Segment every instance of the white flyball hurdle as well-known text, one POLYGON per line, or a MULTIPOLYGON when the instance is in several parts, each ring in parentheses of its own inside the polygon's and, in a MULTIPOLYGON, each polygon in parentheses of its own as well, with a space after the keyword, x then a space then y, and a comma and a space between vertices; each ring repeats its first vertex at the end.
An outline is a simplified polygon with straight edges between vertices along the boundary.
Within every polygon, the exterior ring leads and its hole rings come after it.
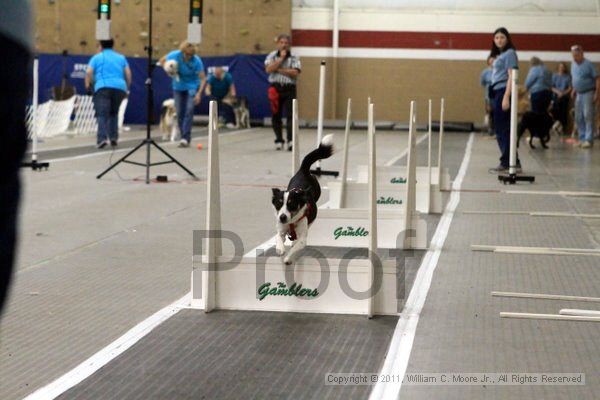
MULTIPOLYGON (((444 99, 441 99, 438 154, 438 166, 432 166, 432 103, 429 99, 428 132, 428 161, 427 166, 416 166, 416 188, 417 210, 423 213, 441 213, 443 209, 443 201, 441 191, 450 189, 450 177, 448 168, 443 167, 444 113, 444 99)), ((407 167, 403 166, 378 166, 378 182, 380 202, 387 207, 394 207, 400 200, 393 194, 398 192, 397 186, 406 184, 407 167)), ((367 175, 367 167, 361 164, 358 168, 357 183, 366 183, 367 175)), ((349 187, 350 191, 354 185, 350 183, 349 187)), ((333 184, 334 190, 338 188, 333 184)))
MULTIPOLYGON (((369 259, 336 259, 310 256, 302 257, 292 265, 286 266, 278 255, 263 255, 259 249, 254 256, 222 256, 222 237, 217 234, 203 236, 203 254, 194 255, 191 280, 192 308, 198 308, 208 312, 217 309, 250 310, 321 313, 360 314, 371 316, 376 314, 397 315, 399 305, 397 284, 405 284, 397 276, 396 260, 379 260, 377 256, 377 235, 371 235, 365 247, 369 250, 369 259)), ((208 232, 221 232, 220 198, 220 173, 216 102, 211 101, 209 108, 209 142, 206 228, 208 232)), ((377 232, 377 208, 373 202, 370 208, 370 215, 365 222, 372 232, 377 232)), ((371 129, 370 142, 374 151, 374 133, 371 129)), ((275 221, 259 221, 269 224, 275 221)))
MULTIPOLYGON (((373 230, 368 228, 368 221, 372 213, 371 204, 379 205, 381 193, 376 176, 378 172, 376 165, 374 109, 373 104, 369 104, 368 128, 369 146, 369 175, 366 184, 342 181, 328 183, 330 193, 328 207, 319 209, 317 218, 312 224, 308 238, 308 246, 320 246, 362 248, 367 247, 373 230), (345 207, 341 208, 342 203, 345 207)), ((415 132, 415 103, 411 102, 411 120, 409 132, 409 140, 407 185, 394 186, 394 195, 403 201, 396 207, 385 209, 377 206, 378 226, 378 247, 386 249, 427 249, 427 226, 416 209, 416 184, 415 173, 416 169, 415 132)), ((347 148, 348 128, 344 142, 347 148)), ((342 169, 342 176, 346 177, 346 172, 342 169)), ((344 162, 347 166, 347 154, 344 162)))

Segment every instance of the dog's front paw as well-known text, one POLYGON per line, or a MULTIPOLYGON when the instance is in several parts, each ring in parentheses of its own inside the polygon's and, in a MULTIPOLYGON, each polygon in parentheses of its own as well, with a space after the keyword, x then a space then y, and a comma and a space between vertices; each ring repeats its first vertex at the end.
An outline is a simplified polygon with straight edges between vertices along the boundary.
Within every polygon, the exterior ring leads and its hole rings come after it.
POLYGON ((292 265, 293 261, 291 257, 290 256, 286 256, 288 257, 285 257, 283 261, 284 261, 284 264, 290 266, 288 265, 292 265))
POLYGON ((282 256, 285 252, 285 247, 283 246, 276 246, 276 253, 278 256, 282 256))

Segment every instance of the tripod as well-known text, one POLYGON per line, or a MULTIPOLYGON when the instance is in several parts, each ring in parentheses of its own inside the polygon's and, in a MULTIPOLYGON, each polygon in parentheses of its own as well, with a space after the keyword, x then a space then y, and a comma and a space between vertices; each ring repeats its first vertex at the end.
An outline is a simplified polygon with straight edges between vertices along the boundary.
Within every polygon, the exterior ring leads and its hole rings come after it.
POLYGON ((141 166, 146 168, 146 184, 150 184, 150 167, 166 164, 175 163, 195 179, 199 179, 194 174, 155 142, 151 137, 151 124, 153 121, 153 97, 152 74, 155 66, 152 59, 153 51, 152 42, 153 8, 153 1, 149 0, 149 37, 148 46, 146 46, 148 64, 147 77, 145 84, 147 92, 147 110, 146 133, 146 138, 124 156, 98 175, 97 179, 101 178, 107 173, 121 163, 126 163, 141 166), (151 145, 153 146, 166 156, 170 160, 159 162, 151 163, 150 156, 151 145), (128 157, 135 153, 139 149, 146 145, 146 162, 142 163, 128 160, 128 157))

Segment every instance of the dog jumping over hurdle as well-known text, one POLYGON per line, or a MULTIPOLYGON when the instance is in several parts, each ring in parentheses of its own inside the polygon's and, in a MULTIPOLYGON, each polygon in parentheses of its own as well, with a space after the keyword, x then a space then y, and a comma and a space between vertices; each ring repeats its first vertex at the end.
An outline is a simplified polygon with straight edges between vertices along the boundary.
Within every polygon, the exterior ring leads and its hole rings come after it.
POLYGON ((296 254, 306 246, 307 241, 308 229, 317 216, 317 202, 320 198, 321 190, 319 183, 316 177, 310 173, 311 165, 320 160, 328 158, 333 154, 333 134, 324 136, 319 147, 305 156, 298 172, 291 179, 285 192, 277 188, 272 188, 272 203, 275 209, 277 234, 276 251, 281 257, 285 252, 284 242, 287 236, 293 243, 284 260, 285 265, 291 265, 296 254))

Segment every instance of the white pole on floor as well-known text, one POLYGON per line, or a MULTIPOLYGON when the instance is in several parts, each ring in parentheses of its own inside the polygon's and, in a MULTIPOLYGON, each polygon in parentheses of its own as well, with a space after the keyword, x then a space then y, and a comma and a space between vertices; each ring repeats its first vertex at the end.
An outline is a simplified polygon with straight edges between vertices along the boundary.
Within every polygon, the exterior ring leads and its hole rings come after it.
POLYGON ((517 86, 518 78, 518 69, 514 68, 513 67, 511 77, 511 84, 510 125, 510 142, 509 165, 509 175, 516 175, 517 157, 517 142, 516 138, 517 132, 517 128, 518 96, 517 86))
POLYGON ((600 297, 589 297, 575 296, 565 295, 545 294, 531 293, 509 292, 494 291, 490 294, 495 297, 527 298, 531 299, 550 300, 572 301, 585 302, 596 302, 600 303, 600 297))
MULTIPOLYGON (((370 228, 369 241, 369 252, 370 264, 368 282, 372 291, 374 274, 374 267, 377 260, 377 248, 378 244, 377 225, 377 211, 376 156, 375 134, 374 113, 374 105, 370 103, 368 110, 368 129, 369 151, 369 173, 368 177, 369 191, 369 224, 370 228)), ((368 300, 368 316, 370 319, 373 315, 373 305, 375 293, 371 291, 368 300)))
POLYGON ((216 101, 211 101, 209 105, 209 140, 207 198, 207 205, 206 228, 209 233, 213 233, 206 240, 206 260, 208 267, 203 273, 202 280, 205 312, 210 312, 216 307, 216 272, 214 270, 218 256, 222 255, 222 245, 221 240, 215 237, 221 229, 220 190, 220 175, 218 129, 218 113, 216 101))
POLYGON ((561 309, 559 312, 560 315, 571 315, 575 316, 592 317, 600 317, 600 310, 596 310, 574 309, 561 309))
POLYGON ((33 88, 32 111, 32 150, 31 159, 32 163, 37 163, 38 132, 38 119, 39 89, 39 58, 35 56, 33 66, 33 88))
POLYGON ((415 101, 411 101, 410 107, 409 134, 407 161, 407 172, 405 189, 406 193, 405 197, 406 201, 404 205, 404 231, 403 243, 400 244, 400 248, 407 249, 413 247, 413 238, 416 234, 416 227, 413 226, 413 219, 416 208, 416 162, 415 139, 416 109, 416 105, 415 101))
MULTIPOLYGON (((323 135, 324 104, 325 90, 326 68, 326 62, 322 59, 320 66, 319 88, 318 107, 317 135, 317 146, 319 146, 321 142, 323 135)), ((316 164, 318 170, 320 168, 321 164, 320 160, 316 164)))
POLYGON ((513 312, 500 312, 500 317, 503 318, 531 319, 552 320, 572 321, 595 322, 600 322, 600 317, 580 316, 549 314, 522 313, 513 312))
POLYGON ((341 178, 341 191, 340 208, 345 208, 346 198, 346 188, 348 168, 349 146, 349 132, 351 124, 351 105, 352 101, 349 97, 347 104, 346 123, 345 125, 343 157, 342 163, 341 178))
POLYGON ((292 116, 293 120, 292 129, 293 138, 292 159, 292 176, 294 176, 298 170, 300 166, 300 161, 299 138, 299 129, 298 108, 297 99, 293 99, 293 109, 292 116))
MULTIPOLYGON (((427 186, 428 190, 427 197, 427 214, 431 213, 431 201, 432 167, 432 107, 432 101, 433 100, 429 99, 428 104, 428 165, 428 171, 427 186)), ((438 186, 439 188, 439 181, 438 186)))

